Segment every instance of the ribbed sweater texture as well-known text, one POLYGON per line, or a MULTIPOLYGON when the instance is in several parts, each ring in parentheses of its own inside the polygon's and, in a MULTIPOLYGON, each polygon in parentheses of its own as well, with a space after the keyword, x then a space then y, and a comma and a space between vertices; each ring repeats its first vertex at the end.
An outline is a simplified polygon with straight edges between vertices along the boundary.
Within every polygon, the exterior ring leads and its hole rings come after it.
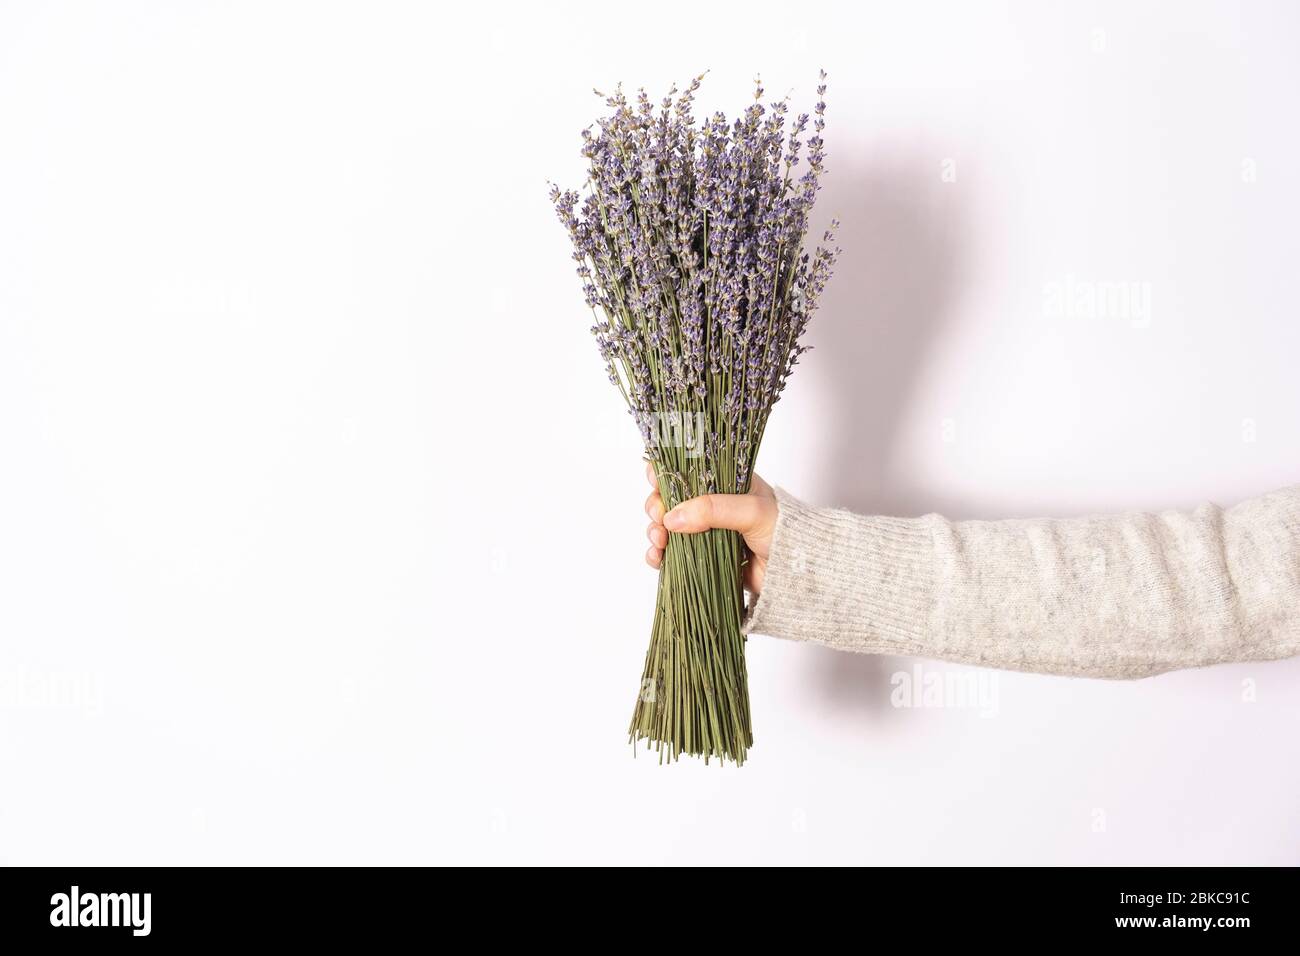
POLYGON ((1299 484, 1224 509, 1208 502, 1192 510, 1051 519, 951 521, 936 514, 910 518, 866 516, 839 509, 812 507, 778 488, 779 513, 761 591, 746 610, 744 631, 853 651, 914 656, 1007 669, 1104 678, 1139 678, 1171 670, 1227 662, 1279 659, 1300 653, 1300 488, 1299 484))

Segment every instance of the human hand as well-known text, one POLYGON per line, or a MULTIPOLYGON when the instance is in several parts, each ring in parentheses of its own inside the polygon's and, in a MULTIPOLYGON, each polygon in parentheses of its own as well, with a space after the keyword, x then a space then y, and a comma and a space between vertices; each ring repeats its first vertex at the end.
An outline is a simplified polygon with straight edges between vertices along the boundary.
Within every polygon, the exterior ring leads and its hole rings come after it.
POLYGON ((644 557, 652 568, 659 569, 670 533, 696 533, 717 528, 733 530, 742 534, 749 556, 744 568, 744 587, 753 594, 760 593, 778 512, 778 503, 772 488, 758 476, 754 474, 749 494, 714 494, 697 497, 680 504, 666 514, 659 491, 653 464, 647 463, 646 473, 653 490, 646 501, 645 510, 652 521, 646 531, 651 545, 644 557))

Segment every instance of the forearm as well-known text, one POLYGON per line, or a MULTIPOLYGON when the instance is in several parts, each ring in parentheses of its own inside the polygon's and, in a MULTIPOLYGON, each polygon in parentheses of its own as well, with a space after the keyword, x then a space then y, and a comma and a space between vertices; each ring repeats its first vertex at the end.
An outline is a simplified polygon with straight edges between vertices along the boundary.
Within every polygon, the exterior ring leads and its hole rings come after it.
POLYGON ((747 613, 745 630, 865 652, 911 655, 1010 669, 1098 677, 1141 677, 1169 670, 1231 661, 1275 659, 1300 653, 1300 485, 1223 509, 1207 503, 1192 511, 1055 519, 951 522, 935 514, 914 518, 869 517, 833 509, 810 508, 779 489, 780 510, 762 591, 747 613))

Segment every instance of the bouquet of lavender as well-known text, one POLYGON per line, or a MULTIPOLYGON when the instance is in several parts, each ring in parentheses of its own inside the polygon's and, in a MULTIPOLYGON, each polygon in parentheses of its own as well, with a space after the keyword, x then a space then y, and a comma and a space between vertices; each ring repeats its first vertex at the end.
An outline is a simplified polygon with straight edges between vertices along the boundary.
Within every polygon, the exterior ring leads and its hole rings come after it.
MULTIPOLYGON (((703 493, 746 493, 770 413, 805 347, 799 343, 839 252, 830 248, 836 221, 812 253, 803 247, 824 161, 824 71, 813 116, 801 114, 787 126, 787 102, 762 103, 763 89, 757 80, 753 103, 732 123, 720 112, 698 127, 691 108, 703 75, 679 93, 675 86, 656 108, 643 89, 631 102, 620 88, 611 96, 596 92, 613 112, 582 133, 590 172, 583 192, 551 189, 551 199, 574 244, 574 260, 595 320, 592 329, 612 383, 619 389, 638 425, 666 508, 703 493)), ((735 532, 716 529, 699 535, 671 535, 661 565, 651 640, 629 734, 674 760, 683 753, 743 763, 752 735, 741 618, 743 543, 735 532)))

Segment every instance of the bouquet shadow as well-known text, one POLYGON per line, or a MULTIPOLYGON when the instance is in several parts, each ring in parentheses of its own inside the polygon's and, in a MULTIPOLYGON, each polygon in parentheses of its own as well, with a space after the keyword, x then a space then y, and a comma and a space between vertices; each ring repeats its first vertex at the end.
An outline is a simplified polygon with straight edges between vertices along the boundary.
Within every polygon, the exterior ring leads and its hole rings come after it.
MULTIPOLYGON (((824 456, 817 469, 817 499, 862 513, 912 515, 938 510, 951 515, 967 510, 968 503, 939 499, 898 465, 899 430, 928 356, 951 323, 957 309, 972 237, 968 231, 973 188, 938 150, 913 149, 888 152, 856 166, 844 157, 828 174, 819 207, 842 220, 839 238, 843 251, 835 281, 827 291, 822 318, 809 329, 814 350, 807 363, 809 380, 830 394, 822 406, 831 410, 824 456)), ((903 659, 876 655, 857 655, 819 648, 811 656, 812 682, 819 699, 836 711, 866 713, 877 718, 889 716, 889 675, 905 666, 903 659)), ((937 437, 945 423, 934 422, 937 437)))

